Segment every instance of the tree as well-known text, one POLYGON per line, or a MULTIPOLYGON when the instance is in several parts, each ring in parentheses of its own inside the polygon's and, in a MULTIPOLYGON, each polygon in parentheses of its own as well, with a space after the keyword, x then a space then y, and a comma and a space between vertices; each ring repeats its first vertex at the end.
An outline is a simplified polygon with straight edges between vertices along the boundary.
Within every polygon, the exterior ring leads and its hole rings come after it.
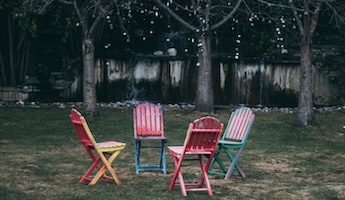
POLYGON ((97 96, 95 84, 95 73, 94 69, 95 61, 95 49, 96 35, 102 21, 105 17, 113 12, 114 5, 118 1, 101 0, 77 1, 58 0, 63 3, 72 5, 77 15, 82 31, 82 44, 83 70, 83 106, 85 110, 85 115, 100 116, 99 110, 97 104, 97 96))
POLYGON ((299 37, 300 57, 300 80, 299 99, 297 113, 297 124, 303 126, 311 125, 314 121, 313 104, 313 88, 312 55, 312 46, 313 36, 318 24, 319 16, 322 11, 332 10, 337 23, 341 20, 338 10, 342 12, 340 8, 344 9, 345 4, 338 0, 283 0, 275 1, 257 0, 261 3, 269 7, 274 7, 283 10, 292 12, 293 18, 297 27, 299 37))
POLYGON ((243 0, 222 1, 200 0, 187 2, 182 0, 170 0, 165 3, 161 0, 153 0, 157 5, 186 29, 195 34, 195 37, 198 38, 198 64, 199 68, 195 104, 196 111, 213 112, 213 106, 214 102, 212 82, 212 54, 211 49, 212 37, 212 33, 231 19, 240 6, 243 0))
POLYGON ((35 18, 38 13, 32 12, 36 4, 34 3, 29 6, 18 0, 12 1, 0 1, 0 25, 2 29, 0 35, 2 39, 0 43, 0 86, 16 86, 20 83, 24 82, 25 77, 28 73, 29 57, 34 45, 35 36, 37 27, 35 18))
MULTIPOLYGON (((30 7, 36 12, 44 12, 48 6, 52 4, 56 1, 69 5, 73 6, 76 15, 79 22, 75 23, 81 26, 82 38, 82 43, 81 50, 82 48, 83 66, 83 106, 85 111, 85 115, 98 116, 100 115, 97 104, 97 97, 95 83, 95 73, 94 69, 95 61, 94 57, 95 55, 95 46, 96 38, 97 34, 101 32, 102 28, 100 23, 105 21, 105 17, 112 13, 115 4, 117 4, 118 0, 88 0, 84 1, 70 0, 25 0, 22 5, 28 5, 26 6, 35 5, 30 7)), ((72 19, 73 14, 69 15, 72 19)))

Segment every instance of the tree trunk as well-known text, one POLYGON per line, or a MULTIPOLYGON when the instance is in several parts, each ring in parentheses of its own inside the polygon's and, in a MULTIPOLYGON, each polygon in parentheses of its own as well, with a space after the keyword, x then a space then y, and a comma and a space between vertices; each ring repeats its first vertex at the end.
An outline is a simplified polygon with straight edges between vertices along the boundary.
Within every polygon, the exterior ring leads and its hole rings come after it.
POLYGON ((1 48, 0 51, 0 70, 1 68, 0 72, 1 76, 0 78, 1 78, 0 82, 0 86, 2 85, 6 85, 7 83, 7 81, 5 69, 5 65, 3 59, 3 53, 1 52, 1 48))
POLYGON ((28 63, 30 52, 30 41, 28 36, 24 31, 23 36, 23 41, 21 45, 17 48, 18 50, 16 54, 16 58, 19 58, 16 63, 17 69, 17 81, 21 83, 24 82, 25 78, 25 76, 27 73, 28 63))
POLYGON ((211 48, 211 44, 209 36, 206 34, 200 36, 201 47, 199 49, 198 58, 199 66, 197 84, 197 88, 195 104, 195 109, 199 111, 206 112, 213 112, 213 108, 214 99, 213 95, 212 76, 212 63, 211 48))
MULTIPOLYGON (((297 114, 297 124, 303 126, 311 125, 314 121, 313 108, 313 75, 312 71, 311 50, 311 37, 309 31, 305 31, 305 33, 300 42, 301 53, 300 62, 300 81, 299 98, 297 114)), ((309 29, 309 26, 305 26, 305 28, 309 29)))
POLYGON ((97 97, 95 85, 94 60, 94 41, 91 37, 85 36, 83 39, 82 49, 83 55, 83 105, 85 110, 85 114, 88 115, 94 116, 98 116, 100 115, 97 104, 97 97))
POLYGON ((14 52, 13 48, 14 44, 13 42, 14 32, 14 25, 12 19, 8 18, 8 28, 9 52, 9 56, 10 74, 10 86, 16 86, 17 82, 16 81, 15 73, 14 60, 14 52))

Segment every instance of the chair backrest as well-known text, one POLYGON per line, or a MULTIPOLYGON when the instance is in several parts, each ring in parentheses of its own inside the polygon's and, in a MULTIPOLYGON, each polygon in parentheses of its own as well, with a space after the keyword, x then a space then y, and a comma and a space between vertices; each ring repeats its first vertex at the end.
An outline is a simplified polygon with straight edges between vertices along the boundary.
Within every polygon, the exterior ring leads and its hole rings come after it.
POLYGON ((96 142, 89 128, 85 119, 75 108, 71 109, 70 119, 78 136, 79 136, 80 140, 85 148, 88 149, 89 146, 92 146, 97 147, 96 142))
POLYGON ((163 111, 161 107, 155 104, 147 102, 146 102, 136 106, 133 110, 134 130, 134 138, 138 137, 138 136, 142 137, 149 136, 159 136, 164 137, 163 111))
POLYGON ((232 112, 231 116, 229 120, 226 128, 223 135, 222 140, 233 140, 241 142, 245 142, 250 132, 253 123, 255 118, 255 116, 250 108, 246 107, 241 107, 232 112))
POLYGON ((213 117, 207 116, 208 117, 203 117, 194 121, 194 122, 189 124, 189 126, 186 138, 184 145, 184 152, 188 154, 188 153, 197 152, 207 152, 212 155, 215 151, 222 131, 223 125, 220 121, 213 117))

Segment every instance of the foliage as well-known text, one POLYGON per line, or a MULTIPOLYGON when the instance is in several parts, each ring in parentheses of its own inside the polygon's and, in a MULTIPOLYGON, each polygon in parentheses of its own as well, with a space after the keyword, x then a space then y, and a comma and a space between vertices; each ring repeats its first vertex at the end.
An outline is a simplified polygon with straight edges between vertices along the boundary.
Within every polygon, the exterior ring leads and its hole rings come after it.
MULTIPOLYGON (((345 81, 343 77, 345 76, 345 52, 344 47, 334 46, 328 46, 332 51, 333 52, 325 51, 320 51, 315 58, 315 63, 322 72, 325 72, 334 84, 338 85, 341 95, 344 99, 345 96, 345 81)), ((345 100, 343 99, 342 99, 343 102, 345 100)))
POLYGON ((14 1, 4 1, 0 2, 0 25, 3 31, 0 32, 0 35, 3 39, 0 46, 0 85, 5 86, 17 86, 18 83, 22 83, 24 79, 28 72, 29 58, 30 52, 33 47, 33 39, 36 35, 37 27, 35 17, 35 15, 33 14, 23 6, 21 1, 16 0, 14 1))
MULTIPOLYGON (((76 134, 68 117, 70 110, 54 108, 12 108, 0 107, 1 128, 0 135, 0 152, 2 156, 0 164, 1 173, 0 192, 3 199, 157 199, 181 199, 182 195, 178 187, 172 191, 168 190, 169 185, 174 168, 172 157, 168 153, 167 160, 168 175, 164 176, 160 173, 147 172, 136 175, 134 165, 132 108, 117 109, 101 108, 102 118, 87 118, 88 123, 97 141, 116 140, 127 143, 126 147, 115 161, 115 170, 123 184, 119 185, 101 180, 94 187, 79 183, 79 179, 91 163, 76 134)), ((243 180, 234 174, 228 182, 217 176, 210 176, 211 185, 214 194, 213 199, 333 199, 344 199, 345 132, 343 128, 344 120, 344 111, 336 111, 328 113, 316 113, 319 124, 304 128, 296 127, 293 122, 294 114, 288 113, 270 113, 257 111, 253 128, 239 162, 248 176, 243 180)), ((188 123, 204 115, 204 113, 174 110, 166 109, 164 113, 165 131, 168 138, 168 145, 182 145, 187 131, 188 123)), ((212 115, 226 124, 231 110, 218 110, 212 115)), ((206 192, 194 192, 188 194, 188 199, 210 199, 206 192)), ((197 177, 199 170, 192 165, 185 171, 186 177, 190 178, 197 177)), ((152 156, 142 155, 148 159, 152 156)))

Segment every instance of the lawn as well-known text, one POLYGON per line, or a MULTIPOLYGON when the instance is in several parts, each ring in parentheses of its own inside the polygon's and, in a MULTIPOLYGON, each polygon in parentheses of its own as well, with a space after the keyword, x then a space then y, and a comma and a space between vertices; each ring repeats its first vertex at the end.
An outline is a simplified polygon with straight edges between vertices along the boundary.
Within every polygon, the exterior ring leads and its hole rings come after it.
MULTIPOLYGON (((132 108, 101 108, 101 118, 85 117, 97 141, 114 140, 127 143, 126 147, 115 161, 114 167, 121 181, 122 185, 117 185, 113 182, 107 182, 101 179, 93 186, 79 183, 80 178, 91 164, 69 120, 70 108, 35 108, 1 107, 0 112, 0 151, 1 155, 0 168, 0 193, 1 199, 134 199, 183 199, 178 187, 172 191, 168 190, 174 167, 171 155, 167 151, 167 164, 168 174, 146 172, 135 175, 135 169, 133 147, 132 108)), ((209 175, 214 195, 213 199, 345 199, 345 128, 345 116, 344 111, 336 111, 324 113, 316 113, 317 124, 306 128, 296 127, 294 123, 296 114, 276 112, 266 112, 256 111, 256 119, 239 163, 248 176, 244 179, 234 175, 227 182, 220 177, 209 175)), ((186 134, 188 123, 207 114, 196 112, 171 109, 164 110, 165 130, 169 145, 182 145, 186 134)), ((231 110, 217 110, 211 115, 217 118, 226 125, 231 110)), ((188 193, 187 199, 210 199, 206 192, 188 193)), ((189 166, 192 170, 186 174, 186 178, 194 178, 198 173, 193 166, 189 166)), ((143 154, 147 161, 154 159, 147 154, 143 154)))

